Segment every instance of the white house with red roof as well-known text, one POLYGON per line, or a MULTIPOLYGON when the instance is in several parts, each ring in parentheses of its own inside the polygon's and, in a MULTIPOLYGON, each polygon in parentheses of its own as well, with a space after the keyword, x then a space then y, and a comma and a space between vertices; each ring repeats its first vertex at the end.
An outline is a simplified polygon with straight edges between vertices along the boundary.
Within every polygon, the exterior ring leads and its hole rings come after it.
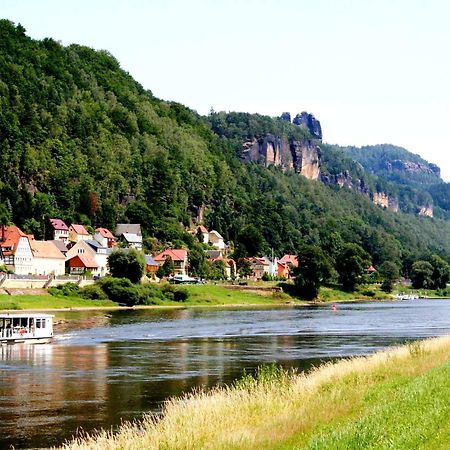
POLYGON ((68 237, 69 241, 75 243, 84 240, 88 240, 92 239, 92 237, 83 225, 77 224, 71 224, 69 228, 69 232, 68 237))
POLYGON ((116 240, 114 236, 111 231, 110 231, 106 228, 105 228, 100 227, 95 230, 94 238, 102 247, 113 248, 116 244, 116 240))
POLYGON ((33 236, 24 234, 18 227, 13 225, 9 226, 0 226, 0 264, 4 265, 17 274, 25 275, 33 273, 33 255, 30 244, 30 240, 33 239, 33 236))
POLYGON ((56 240, 60 240, 64 242, 66 245, 69 241, 69 228, 63 220, 56 218, 51 218, 50 221, 51 225, 53 229, 53 239, 56 240))
POLYGON ((170 257, 174 263, 175 267, 175 275, 187 275, 188 269, 188 254, 187 250, 183 249, 167 249, 153 258, 156 263, 160 266, 163 265, 167 258, 170 257))

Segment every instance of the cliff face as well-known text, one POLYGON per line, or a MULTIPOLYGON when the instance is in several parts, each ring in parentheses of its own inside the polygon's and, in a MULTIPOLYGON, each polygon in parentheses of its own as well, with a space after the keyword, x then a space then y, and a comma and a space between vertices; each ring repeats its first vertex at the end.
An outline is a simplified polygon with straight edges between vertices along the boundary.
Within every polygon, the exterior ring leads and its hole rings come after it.
POLYGON ((323 173, 321 176, 321 180, 324 184, 331 185, 336 185, 359 191, 360 193, 368 194, 368 189, 365 182, 364 178, 358 178, 354 179, 346 169, 344 172, 337 174, 324 175, 323 173))
POLYGON ((242 158, 247 161, 259 162, 267 166, 271 165, 280 166, 285 170, 293 169, 298 173, 310 179, 317 180, 320 174, 320 149, 314 140, 303 139, 289 142, 287 138, 280 138, 269 134, 259 139, 253 139, 244 143, 241 154, 242 158))
POLYGON ((390 172, 405 172, 414 174, 419 173, 433 175, 440 177, 440 169, 437 165, 433 164, 425 164, 397 159, 390 161, 386 161, 385 168, 390 172))
POLYGON ((397 199, 391 197, 386 194, 387 193, 381 192, 374 192, 372 198, 373 202, 378 205, 391 210, 395 212, 399 212, 399 205, 397 199))
POLYGON ((420 208, 419 213, 419 215, 429 217, 433 217, 433 206, 429 204, 420 208))

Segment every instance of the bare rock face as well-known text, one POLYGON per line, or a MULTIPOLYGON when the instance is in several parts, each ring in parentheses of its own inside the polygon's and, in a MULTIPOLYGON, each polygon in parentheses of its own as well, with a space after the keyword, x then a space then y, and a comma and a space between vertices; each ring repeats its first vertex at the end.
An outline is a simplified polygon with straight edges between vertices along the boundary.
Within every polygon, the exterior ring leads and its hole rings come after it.
POLYGON ((360 178, 354 179, 349 172, 350 171, 345 170, 344 172, 337 174, 332 174, 328 175, 322 174, 321 176, 321 180, 324 184, 331 185, 336 185, 341 187, 345 187, 354 190, 356 190, 364 194, 368 195, 369 191, 363 178, 359 179, 360 178))
POLYGON ((320 173, 320 160, 321 156, 320 147, 313 141, 307 139, 299 141, 293 141, 290 146, 293 159, 293 165, 296 172, 299 173, 309 179, 315 180, 319 179, 320 173))
POLYGON ((320 121, 317 120, 313 115, 306 112, 301 113, 296 115, 293 120, 293 124, 294 124, 308 130, 315 139, 322 140, 322 131, 320 121))
POLYGON ((433 175, 440 177, 440 169, 437 165, 433 164, 429 164, 427 165, 398 159, 386 162, 386 169, 389 171, 396 171, 412 173, 423 173, 433 175))
POLYGON ((419 215, 429 217, 433 217, 433 206, 429 204, 426 205, 420 208, 419 213, 419 215))
POLYGON ((391 197, 386 194, 387 193, 381 192, 375 192, 373 193, 373 197, 372 199, 374 203, 387 209, 397 212, 399 211, 399 205, 397 199, 391 197))
POLYGON ((289 142, 287 138, 281 138, 268 134, 262 138, 250 140, 244 143, 241 154, 242 158, 247 161, 258 162, 267 166, 272 165, 281 166, 283 170, 293 169, 298 173, 310 179, 317 180, 320 175, 320 147, 312 140, 305 139, 298 141, 293 141, 289 142))

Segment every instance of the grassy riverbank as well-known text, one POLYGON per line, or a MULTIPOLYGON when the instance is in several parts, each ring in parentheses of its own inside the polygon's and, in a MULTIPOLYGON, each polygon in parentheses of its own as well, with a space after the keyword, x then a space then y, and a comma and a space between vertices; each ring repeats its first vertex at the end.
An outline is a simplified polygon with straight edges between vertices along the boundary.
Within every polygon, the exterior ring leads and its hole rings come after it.
MULTIPOLYGON (((269 290, 248 290, 244 291, 238 290, 233 290, 223 286, 217 285, 188 285, 181 287, 189 292, 189 296, 187 300, 182 302, 168 301, 160 301, 156 304, 148 307, 181 307, 198 306, 245 305, 271 305, 290 304, 295 301, 293 298, 280 292, 273 292, 269 290)), ((109 300, 91 300, 78 297, 70 297, 46 295, 0 295, 0 310, 34 310, 41 309, 46 310, 70 308, 74 309, 79 308, 105 308, 118 307, 118 304, 109 300)))
POLYGON ((86 437, 65 445, 64 449, 182 449, 203 448, 226 449, 387 449, 445 449, 450 439, 450 336, 412 344, 367 357, 356 358, 322 366, 306 374, 288 374, 277 368, 262 369, 256 378, 247 376, 233 387, 216 389, 206 393, 197 393, 168 403, 161 419, 147 417, 140 423, 133 425, 123 425, 116 435, 104 431, 92 438, 86 437))

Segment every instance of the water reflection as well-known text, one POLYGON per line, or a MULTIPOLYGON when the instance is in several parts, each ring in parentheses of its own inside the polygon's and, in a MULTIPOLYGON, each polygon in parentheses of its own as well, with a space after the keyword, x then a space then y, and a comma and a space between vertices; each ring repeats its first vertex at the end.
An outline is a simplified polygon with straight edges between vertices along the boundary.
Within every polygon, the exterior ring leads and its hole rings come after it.
POLYGON ((413 338, 449 333, 450 302, 429 302, 350 305, 340 305, 334 314, 327 308, 297 308, 250 310, 214 310, 126 311, 103 313, 64 313, 57 316, 56 338, 53 344, 30 346, 0 346, 0 431, 0 449, 13 444, 18 448, 56 445, 69 438, 80 428, 87 429, 116 427, 122 419, 131 420, 148 411, 159 412, 166 397, 176 396, 200 386, 208 387, 231 382, 242 374, 243 368, 252 373, 259 364, 276 361, 286 367, 305 368, 331 358, 366 353, 413 338))

